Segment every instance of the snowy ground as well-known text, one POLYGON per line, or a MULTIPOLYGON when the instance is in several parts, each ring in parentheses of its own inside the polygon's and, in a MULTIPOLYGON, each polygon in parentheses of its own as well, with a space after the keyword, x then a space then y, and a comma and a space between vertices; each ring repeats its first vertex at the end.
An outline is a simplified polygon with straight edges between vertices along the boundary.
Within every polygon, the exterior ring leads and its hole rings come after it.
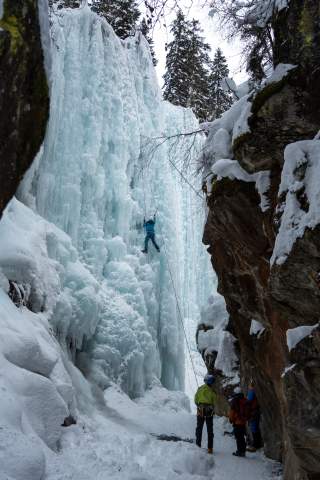
POLYGON ((107 479, 118 480, 173 480, 182 478, 186 480, 198 480, 208 478, 216 480, 231 480, 235 478, 249 480, 266 480, 280 478, 276 472, 278 467, 275 463, 265 459, 261 453, 249 454, 246 459, 233 458, 234 440, 227 436, 223 436, 223 431, 231 428, 221 419, 215 419, 215 432, 214 455, 208 455, 205 448, 201 449, 190 443, 158 440, 153 434, 173 434, 185 439, 192 439, 194 435, 195 416, 188 413, 183 407, 185 395, 166 392, 162 387, 157 387, 138 402, 133 402, 123 393, 114 389, 107 390, 105 396, 109 409, 93 416, 83 416, 77 425, 66 428, 61 445, 61 453, 51 456, 49 463, 48 480, 103 480, 107 479))

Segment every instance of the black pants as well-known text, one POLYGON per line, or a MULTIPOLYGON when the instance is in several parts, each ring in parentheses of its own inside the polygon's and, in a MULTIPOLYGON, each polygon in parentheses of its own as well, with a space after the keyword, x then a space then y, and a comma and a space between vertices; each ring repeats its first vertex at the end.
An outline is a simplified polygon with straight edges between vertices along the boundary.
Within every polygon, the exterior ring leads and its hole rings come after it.
POLYGON ((206 416, 208 417, 198 415, 197 417, 196 438, 196 442, 197 446, 201 447, 202 434, 204 423, 205 421, 206 423, 207 428, 208 444, 208 449, 212 449, 213 447, 213 416, 206 416))
POLYGON ((260 430, 257 431, 252 433, 253 440, 252 445, 254 448, 259 449, 261 448, 263 444, 261 435, 260 430))
POLYGON ((155 238, 155 234, 153 233, 147 233, 146 237, 145 238, 145 251, 148 251, 148 246, 149 240, 151 240, 156 249, 159 251, 159 247, 156 242, 155 238))
POLYGON ((246 431, 246 427, 241 425, 234 425, 234 433, 237 445, 237 452, 240 453, 245 453, 246 451, 246 442, 245 437, 246 431))

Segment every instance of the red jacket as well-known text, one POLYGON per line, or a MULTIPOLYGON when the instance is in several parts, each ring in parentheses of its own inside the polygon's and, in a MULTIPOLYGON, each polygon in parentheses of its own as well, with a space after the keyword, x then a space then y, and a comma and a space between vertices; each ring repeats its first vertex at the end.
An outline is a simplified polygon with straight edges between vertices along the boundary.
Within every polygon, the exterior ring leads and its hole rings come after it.
POLYGON ((240 426, 245 426, 247 422, 250 417, 250 406, 248 402, 246 397, 242 396, 243 397, 235 397, 232 401, 231 405, 231 409, 229 413, 229 419, 232 424, 240 426))

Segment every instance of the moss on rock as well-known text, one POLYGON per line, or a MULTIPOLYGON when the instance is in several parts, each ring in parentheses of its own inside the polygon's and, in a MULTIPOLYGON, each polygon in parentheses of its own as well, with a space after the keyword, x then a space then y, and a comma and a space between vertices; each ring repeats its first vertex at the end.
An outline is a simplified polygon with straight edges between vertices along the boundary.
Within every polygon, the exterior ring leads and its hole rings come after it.
POLYGON ((3 17, 0 21, 0 90, 0 176, 1 180, 0 207, 0 215, 8 202, 14 194, 25 172, 32 162, 40 147, 44 137, 49 111, 49 96, 41 42, 37 0, 5 0, 3 17))

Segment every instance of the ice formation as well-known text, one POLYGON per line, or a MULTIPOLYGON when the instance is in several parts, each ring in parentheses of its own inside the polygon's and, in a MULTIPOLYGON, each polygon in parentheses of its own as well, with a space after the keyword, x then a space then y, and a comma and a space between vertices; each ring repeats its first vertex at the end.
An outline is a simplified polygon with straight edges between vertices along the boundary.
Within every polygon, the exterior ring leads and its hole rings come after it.
POLYGON ((11 204, 3 218, 6 234, 3 239, 4 252, 8 252, 1 261, 1 266, 8 279, 24 287, 33 310, 46 312, 54 332, 78 366, 103 388, 116 381, 130 396, 140 396, 157 378, 170 389, 184 388, 184 343, 176 299, 180 301, 183 315, 193 318, 199 315, 198 298, 205 298, 210 288, 207 281, 211 266, 201 245, 202 219, 198 213, 190 222, 191 208, 199 210, 201 203, 193 198, 194 193, 184 186, 167 160, 170 155, 178 165, 183 160, 184 148, 175 148, 169 141, 157 146, 149 139, 197 128, 197 123, 191 111, 176 107, 162 101, 146 41, 140 35, 123 42, 117 38, 109 25, 85 7, 78 10, 61 12, 53 19, 51 60, 52 64, 50 119, 43 147, 20 188, 17 200, 11 204), (157 209, 157 233, 161 249, 160 255, 151 248, 147 257, 141 253, 144 235, 142 224, 144 216, 152 215, 157 209), (199 276, 195 275, 196 265, 202 269, 199 276))

